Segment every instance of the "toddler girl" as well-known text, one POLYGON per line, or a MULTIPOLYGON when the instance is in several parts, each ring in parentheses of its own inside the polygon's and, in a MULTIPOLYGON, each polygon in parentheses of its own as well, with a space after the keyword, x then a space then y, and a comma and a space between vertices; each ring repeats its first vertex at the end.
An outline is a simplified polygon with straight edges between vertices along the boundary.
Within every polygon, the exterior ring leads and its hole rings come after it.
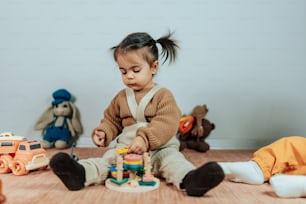
POLYGON ((156 40, 146 33, 132 33, 122 40, 120 44, 112 48, 114 59, 118 65, 124 83, 127 87, 120 91, 112 100, 110 104, 104 113, 104 117, 98 127, 93 130, 92 135, 93 142, 99 147, 107 146, 113 141, 115 144, 115 148, 109 148, 101 158, 92 158, 75 161, 67 154, 63 153, 59 153, 53 156, 50 162, 50 165, 53 171, 62 181, 69 190, 77 190, 81 189, 85 186, 103 183, 108 176, 109 168, 116 163, 116 148, 121 148, 128 147, 128 153, 141 154, 145 152, 149 152, 151 156, 152 165, 157 174, 165 178, 167 182, 173 183, 179 190, 186 190, 187 194, 191 196, 202 196, 211 189, 218 185, 224 178, 224 174, 220 166, 215 162, 209 162, 197 168, 182 155, 179 151, 179 142, 175 136, 179 125, 181 113, 172 94, 168 89, 161 87, 153 81, 159 66, 159 54, 157 44, 161 46, 161 54, 165 61, 174 62, 176 57, 177 45, 175 40, 171 39, 171 33, 156 40))

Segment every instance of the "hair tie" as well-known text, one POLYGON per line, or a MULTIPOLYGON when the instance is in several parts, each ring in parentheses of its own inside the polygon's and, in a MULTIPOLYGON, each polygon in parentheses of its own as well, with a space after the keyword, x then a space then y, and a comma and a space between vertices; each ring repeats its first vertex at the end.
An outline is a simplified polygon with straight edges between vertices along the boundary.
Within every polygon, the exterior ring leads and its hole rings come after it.
POLYGON ((158 40, 151 39, 148 44, 154 45, 159 42, 156 41, 158 40))

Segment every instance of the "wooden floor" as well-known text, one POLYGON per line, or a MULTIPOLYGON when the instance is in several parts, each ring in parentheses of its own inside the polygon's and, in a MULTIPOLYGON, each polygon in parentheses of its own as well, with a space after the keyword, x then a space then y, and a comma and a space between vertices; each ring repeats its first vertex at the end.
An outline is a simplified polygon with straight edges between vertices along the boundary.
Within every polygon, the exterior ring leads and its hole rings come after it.
MULTIPOLYGON (((29 203, 34 204, 38 203, 51 204, 71 203, 76 204, 82 203, 89 204, 99 203, 126 204, 148 204, 152 203, 165 204, 173 204, 186 203, 190 204, 217 203, 224 203, 228 204, 235 203, 246 203, 250 204, 257 203, 288 203, 292 204, 301 203, 306 203, 306 198, 290 199, 282 199, 277 197, 269 184, 257 185, 258 186, 243 184, 233 183, 225 180, 218 186, 202 197, 193 197, 187 196, 184 192, 178 191, 174 186, 169 185, 162 181, 159 189, 145 193, 119 193, 108 189, 103 185, 99 185, 87 187, 79 191, 68 191, 56 176, 49 170, 49 169, 42 171, 34 171, 25 176, 16 176, 12 174, 1 174, 0 177, 3 183, 3 192, 7 200, 6 204, 25 204, 29 203)), ((252 151, 248 150, 211 150, 206 153, 199 153, 192 150, 184 150, 183 152, 186 157, 197 166, 209 161, 246 161, 250 159, 252 155, 252 151)), ((79 158, 98 157, 104 152, 104 149, 92 148, 76 148, 75 153, 79 158)), ((55 150, 48 150, 48 156, 50 157, 58 151, 55 150)), ((64 151, 69 153, 70 149, 64 151)))

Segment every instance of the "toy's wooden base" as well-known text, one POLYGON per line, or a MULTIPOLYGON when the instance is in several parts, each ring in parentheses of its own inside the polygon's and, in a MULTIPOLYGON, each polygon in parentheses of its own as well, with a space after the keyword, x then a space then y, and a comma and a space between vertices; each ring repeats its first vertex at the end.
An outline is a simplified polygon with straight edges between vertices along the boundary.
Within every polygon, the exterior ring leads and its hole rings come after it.
POLYGON ((135 186, 137 187, 132 186, 130 182, 125 183, 121 185, 118 185, 114 183, 109 179, 108 178, 105 182, 105 186, 109 189, 116 191, 123 192, 146 192, 154 190, 158 188, 160 184, 160 183, 159 179, 155 178, 154 179, 155 183, 156 181, 155 185, 151 186, 152 185, 145 185, 135 186))

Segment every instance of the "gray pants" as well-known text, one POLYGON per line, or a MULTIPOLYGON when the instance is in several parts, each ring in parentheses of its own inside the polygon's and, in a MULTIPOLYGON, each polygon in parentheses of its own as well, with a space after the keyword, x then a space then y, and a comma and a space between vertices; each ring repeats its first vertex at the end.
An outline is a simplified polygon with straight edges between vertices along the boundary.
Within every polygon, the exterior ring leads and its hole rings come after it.
MULTIPOLYGON (((180 184, 187 173, 195 168, 195 166, 185 158, 183 154, 179 150, 179 142, 177 138, 173 137, 170 141, 158 149, 153 151, 148 152, 150 153, 152 165, 157 175, 166 179, 166 182, 174 184, 180 190, 180 184)), ((111 166, 116 165, 116 159, 117 157, 116 148, 111 148, 106 151, 102 158, 92 158, 81 160, 79 160, 79 163, 84 166, 86 174, 85 186, 93 184, 98 184, 102 183, 106 180, 111 166)), ((116 146, 120 148, 125 147, 128 143, 129 145, 131 140, 135 135, 135 129, 144 124, 137 124, 130 127, 122 133, 119 137, 118 142, 116 146)))

